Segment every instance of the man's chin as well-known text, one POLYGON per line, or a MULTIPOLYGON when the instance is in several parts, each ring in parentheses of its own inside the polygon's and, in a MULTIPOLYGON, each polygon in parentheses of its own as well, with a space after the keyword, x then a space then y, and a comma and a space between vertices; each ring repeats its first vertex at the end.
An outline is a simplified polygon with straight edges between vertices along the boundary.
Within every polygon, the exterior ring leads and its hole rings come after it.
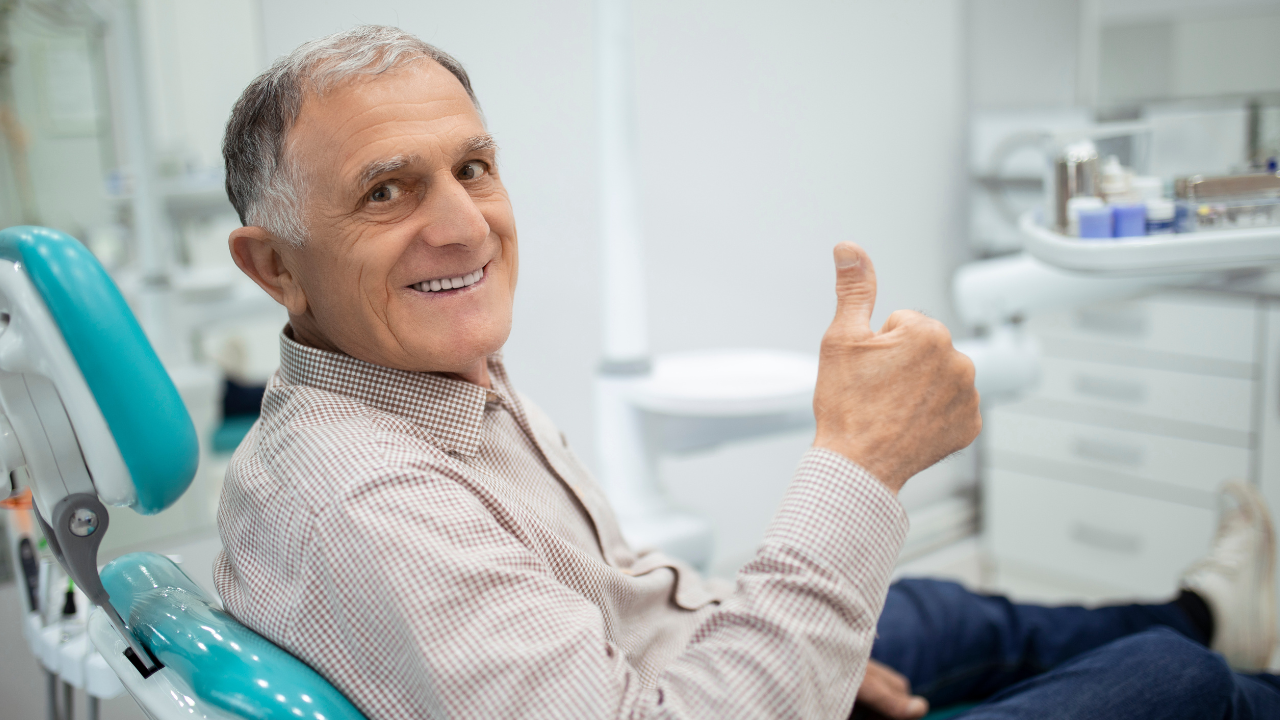
POLYGON ((433 346, 416 348, 407 346, 396 360, 397 369, 419 372, 436 372, 467 376, 485 367, 489 356, 501 349, 503 343, 495 339, 487 341, 477 341, 473 339, 469 342, 443 340, 433 346), (452 351, 443 353, 439 351, 441 346, 450 347, 452 351))

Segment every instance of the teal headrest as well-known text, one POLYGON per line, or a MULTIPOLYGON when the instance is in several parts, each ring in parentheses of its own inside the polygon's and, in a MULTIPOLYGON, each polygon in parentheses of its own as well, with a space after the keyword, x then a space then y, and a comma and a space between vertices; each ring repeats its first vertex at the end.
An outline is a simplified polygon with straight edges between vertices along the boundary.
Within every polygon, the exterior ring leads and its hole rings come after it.
POLYGON ((364 720, 364 716, 325 679, 301 661, 240 624, 225 612, 216 608, 202 590, 169 559, 156 553, 142 552, 125 555, 109 563, 100 574, 111 601, 137 637, 160 662, 180 676, 202 700, 229 712, 248 718, 283 718, 311 720, 364 720))
POLYGON ((100 409, 136 489, 135 511, 149 515, 167 508, 185 492, 195 474, 198 461, 198 443, 194 426, 174 385, 115 284, 91 253, 79 242, 60 231, 31 226, 17 226, 0 231, 0 257, 17 263, 24 269, 51 314, 100 409))

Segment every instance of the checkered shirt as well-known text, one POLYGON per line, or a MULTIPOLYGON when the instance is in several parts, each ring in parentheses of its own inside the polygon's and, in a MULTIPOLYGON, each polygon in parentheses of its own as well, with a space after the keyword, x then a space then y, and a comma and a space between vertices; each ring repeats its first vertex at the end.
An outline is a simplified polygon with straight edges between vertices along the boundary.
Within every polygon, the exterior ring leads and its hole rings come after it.
POLYGON ((705 578, 673 557, 629 548, 605 496, 551 421, 512 388, 499 358, 489 359, 493 390, 439 375, 400 371, 300 345, 285 332, 281 367, 268 384, 261 417, 234 455, 223 487, 218 522, 224 549, 215 563, 215 582, 228 610, 249 627, 296 655, 327 678, 372 720, 386 718, 847 718, 862 679, 893 566, 908 522, 896 498, 866 471, 836 453, 815 448, 805 455, 754 559, 741 568, 734 583, 705 578))

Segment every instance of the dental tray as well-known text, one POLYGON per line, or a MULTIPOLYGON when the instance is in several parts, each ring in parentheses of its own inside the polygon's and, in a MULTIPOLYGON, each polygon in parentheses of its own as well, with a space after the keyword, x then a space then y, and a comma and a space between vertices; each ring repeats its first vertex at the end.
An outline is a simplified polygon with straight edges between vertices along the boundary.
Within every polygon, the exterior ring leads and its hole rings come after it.
POLYGON ((1026 251, 1043 262, 1063 269, 1092 274, 1119 275, 1161 274, 1261 267, 1280 264, 1280 226, 1274 226, 1126 238, 1086 240, 1062 235, 1043 227, 1034 211, 1021 216, 1019 227, 1026 240, 1026 251))

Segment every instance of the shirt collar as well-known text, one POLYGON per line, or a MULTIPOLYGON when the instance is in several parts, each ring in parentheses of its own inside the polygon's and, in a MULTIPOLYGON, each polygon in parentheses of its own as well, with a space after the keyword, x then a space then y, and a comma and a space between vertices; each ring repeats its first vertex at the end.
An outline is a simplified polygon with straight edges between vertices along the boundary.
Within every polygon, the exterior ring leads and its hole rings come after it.
MULTIPOLYGON (((281 336, 281 378, 288 383, 313 387, 350 397, 368 405, 404 418, 424 428, 447 451, 473 457, 478 452, 486 403, 491 391, 474 384, 435 373, 405 371, 372 364, 341 353, 327 351, 300 344, 291 337, 291 329, 287 325, 281 336)), ((499 352, 487 358, 495 396, 500 403, 508 404, 511 392, 499 352)))

